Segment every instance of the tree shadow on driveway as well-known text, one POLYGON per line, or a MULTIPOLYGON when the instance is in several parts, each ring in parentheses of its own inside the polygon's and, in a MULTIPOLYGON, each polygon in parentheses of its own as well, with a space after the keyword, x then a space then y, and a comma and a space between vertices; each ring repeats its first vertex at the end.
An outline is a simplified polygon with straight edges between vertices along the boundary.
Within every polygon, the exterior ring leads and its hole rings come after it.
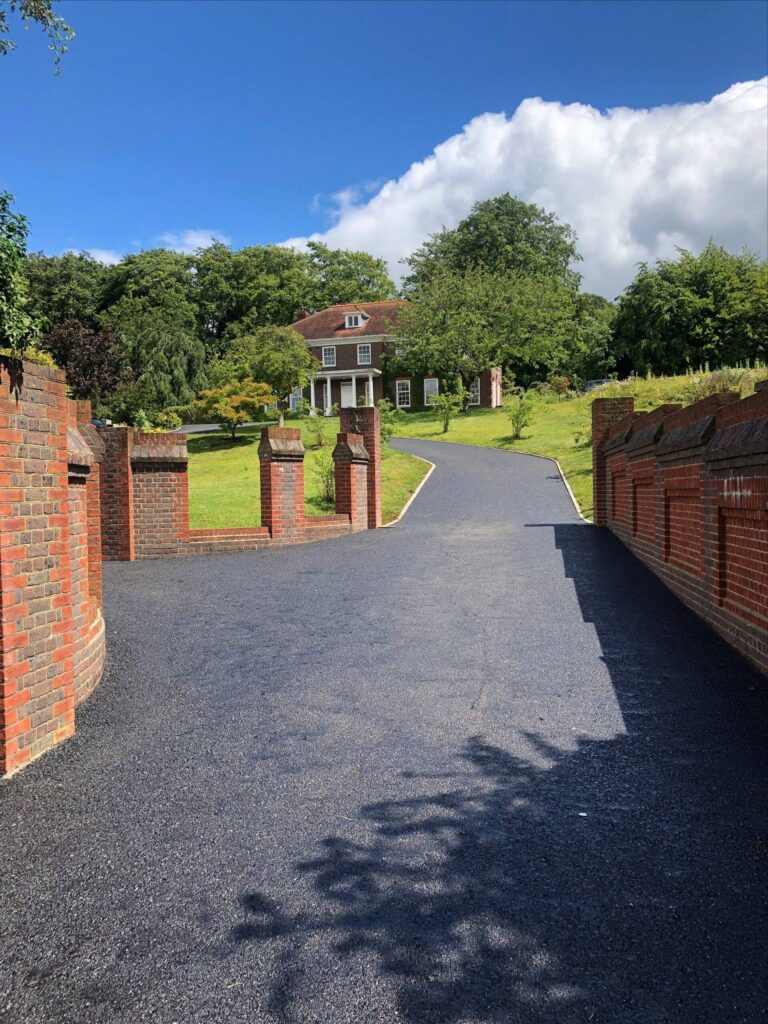
POLYGON ((321 937, 339 958, 371 957, 396 994, 390 1017, 414 1024, 481 1022, 643 1024, 757 1024, 766 1008, 766 889, 763 870, 765 769, 761 747, 765 715, 765 684, 611 537, 585 525, 556 524, 552 530, 586 622, 593 622, 627 730, 613 739, 578 738, 566 749, 532 733, 523 733, 532 755, 513 754, 479 736, 470 736, 456 752, 455 770, 428 776, 403 775, 421 794, 365 805, 359 811, 372 836, 362 843, 335 834, 320 841, 318 854, 296 865, 297 872, 310 879, 321 909, 290 915, 257 891, 242 896, 246 920, 232 932, 236 942, 282 941, 280 969, 273 982, 271 1011, 287 1021, 312 963, 305 949, 321 937))

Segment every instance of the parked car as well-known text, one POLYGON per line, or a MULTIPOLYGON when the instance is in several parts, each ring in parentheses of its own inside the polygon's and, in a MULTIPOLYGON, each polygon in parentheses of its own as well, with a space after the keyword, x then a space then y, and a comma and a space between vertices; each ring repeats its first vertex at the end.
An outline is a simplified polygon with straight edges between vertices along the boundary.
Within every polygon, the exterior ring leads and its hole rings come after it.
POLYGON ((584 386, 584 393, 586 393, 600 387, 611 383, 611 379, 597 379, 595 380, 591 380, 586 382, 584 386))

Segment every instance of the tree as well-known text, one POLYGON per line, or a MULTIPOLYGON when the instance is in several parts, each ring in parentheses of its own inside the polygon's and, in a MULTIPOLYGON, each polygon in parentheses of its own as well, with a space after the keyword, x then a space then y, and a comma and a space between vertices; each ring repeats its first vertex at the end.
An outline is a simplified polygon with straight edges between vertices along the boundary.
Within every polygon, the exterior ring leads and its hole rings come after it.
POLYGON ((121 389, 117 401, 116 414, 130 420, 138 409, 150 414, 170 406, 189 404, 207 384, 205 369, 205 349, 197 334, 196 308, 192 298, 192 262, 190 257, 165 250, 148 250, 127 257, 116 266, 108 269, 103 311, 99 315, 100 323, 118 330, 123 340, 124 349, 135 383, 121 389))
POLYGON ((13 196, 5 192, 0 192, 0 347, 8 348, 14 354, 20 357, 37 330, 37 324, 29 309, 26 279, 23 272, 28 226, 27 218, 12 211, 13 196))
POLYGON ((454 392, 450 391, 444 391, 438 395, 434 395, 429 398, 428 403, 433 409, 444 433, 448 432, 451 421, 456 413, 464 407, 465 397, 463 389, 460 384, 458 390, 454 392))
POLYGON ((243 380, 249 378, 266 382, 270 387, 277 401, 280 427, 284 425, 284 414, 289 405, 290 396, 297 388, 305 388, 311 374, 320 366, 310 353, 304 338, 288 327, 265 326, 256 330, 253 335, 240 337, 233 343, 226 357, 212 371, 212 379, 221 383, 227 380, 243 380))
POLYGON ((108 328, 100 333, 73 320, 67 320, 42 337, 41 347, 51 354, 57 365, 65 371, 68 384, 75 398, 92 400, 98 408, 119 387, 130 382, 132 377, 119 334, 108 328))
POLYGON ((48 256, 41 253, 27 255, 24 268, 29 291, 31 310, 39 318, 43 331, 49 331, 66 321, 77 320, 81 325, 98 328, 98 315, 102 306, 109 269, 86 253, 66 253, 59 256, 48 256))
POLYGON ((0 5, 0 55, 6 55, 17 47, 8 34, 8 12, 19 14, 25 27, 31 22, 36 22, 47 34, 49 41, 49 48, 53 53, 56 72, 59 73, 62 55, 68 50, 67 44, 75 35, 70 26, 59 16, 55 15, 52 8, 53 0, 5 0, 5 9, 0 5))
POLYGON ((527 204, 506 193, 474 205, 470 214, 453 230, 444 229, 431 237, 405 261, 411 272, 403 280, 406 292, 414 292, 432 279, 437 272, 446 271, 460 274, 468 270, 481 268, 488 272, 504 275, 512 274, 558 281, 576 290, 580 276, 572 270, 572 264, 581 258, 576 250, 576 236, 569 225, 558 223, 556 216, 533 204, 527 204))
POLYGON ((322 309, 334 304, 372 302, 396 297, 396 288, 389 276, 385 261, 363 251, 335 250, 318 241, 310 241, 307 246, 308 252, 306 256, 309 284, 309 296, 307 304, 313 309, 322 309))
POLYGON ((566 363, 575 332, 573 294, 568 286, 519 275, 499 275, 481 268, 473 268, 461 274, 439 270, 420 289, 400 313, 395 330, 398 340, 395 356, 388 360, 389 369, 403 368, 414 374, 435 373, 451 386, 460 381, 467 396, 473 380, 498 365, 506 366, 519 380, 527 383, 566 363))
POLYGON ((274 396, 268 385, 247 379, 233 381, 220 387, 203 391, 199 399, 193 403, 192 408, 196 417, 209 419, 228 431, 231 437, 235 439, 237 427, 246 423, 255 418, 261 407, 274 401, 274 396))
POLYGON ((517 394, 507 396, 504 402, 504 410, 510 421, 512 431, 511 440, 517 440, 521 438, 523 429, 531 423, 534 417, 535 410, 532 401, 517 394))
POLYGON ((619 299, 614 328, 617 352, 636 372, 679 373, 708 363, 712 366, 731 365, 766 356, 766 324, 768 320, 768 263, 759 261, 749 250, 734 255, 710 241, 699 256, 680 248, 676 259, 658 260, 655 265, 641 264, 638 274, 619 299))
POLYGON ((251 335, 259 327, 270 325, 288 325, 295 320, 297 310, 309 302, 310 294, 306 255, 276 245, 247 247, 235 252, 221 242, 197 251, 194 257, 194 296, 197 307, 200 336, 204 341, 209 358, 224 355, 230 342, 238 336, 251 335))

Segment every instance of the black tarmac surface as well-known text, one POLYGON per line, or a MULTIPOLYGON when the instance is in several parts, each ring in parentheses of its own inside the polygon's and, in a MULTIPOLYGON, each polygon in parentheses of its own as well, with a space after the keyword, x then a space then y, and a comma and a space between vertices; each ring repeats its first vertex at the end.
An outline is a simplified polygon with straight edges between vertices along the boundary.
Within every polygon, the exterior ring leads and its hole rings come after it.
POLYGON ((79 713, 77 737, 0 787, 0 1020, 5 1024, 259 1022, 350 1024, 508 1022, 526 1024, 756 1024, 766 1019, 765 682, 692 616, 611 535, 581 523, 551 462, 467 447, 402 441, 399 446, 430 457, 438 467, 399 527, 307 546, 240 555, 109 565, 104 578, 111 658, 104 682, 79 713))

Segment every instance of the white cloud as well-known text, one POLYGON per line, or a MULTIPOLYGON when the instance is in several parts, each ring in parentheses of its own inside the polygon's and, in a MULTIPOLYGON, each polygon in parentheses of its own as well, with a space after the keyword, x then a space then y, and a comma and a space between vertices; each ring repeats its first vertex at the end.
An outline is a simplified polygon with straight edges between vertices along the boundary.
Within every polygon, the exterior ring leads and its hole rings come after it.
POLYGON ((167 247, 176 251, 189 254, 200 248, 206 248, 216 241, 228 244, 231 238, 216 230, 199 228, 174 232, 167 232, 159 236, 158 240, 167 247))
MULTIPOLYGON (((431 232, 456 225, 475 202, 507 191, 552 211, 575 228, 584 260, 580 265, 585 289, 613 297, 633 278, 637 262, 672 255, 676 245, 699 251, 710 237, 734 251, 747 245, 765 256, 768 230, 768 79, 738 84, 707 102, 643 109, 616 108, 603 112, 584 104, 565 105, 536 98, 524 100, 510 118, 499 112, 479 115, 424 160, 413 164, 399 179, 388 181, 368 200, 352 188, 336 193, 336 223, 326 231, 308 236, 336 247, 368 250, 386 259, 394 276, 403 274, 398 260, 414 251, 431 232)), ((284 244, 303 247, 308 237, 290 239, 284 244)))
POLYGON ((86 250, 90 256, 99 262, 106 265, 114 265, 120 262, 122 255, 116 251, 103 249, 94 248, 86 250))
POLYGON ((94 259, 103 264, 108 265, 114 265, 120 262, 122 255, 114 250, 110 250, 97 248, 93 248, 82 250, 70 249, 64 250, 64 253, 71 253, 78 254, 81 252, 85 252, 94 259))

